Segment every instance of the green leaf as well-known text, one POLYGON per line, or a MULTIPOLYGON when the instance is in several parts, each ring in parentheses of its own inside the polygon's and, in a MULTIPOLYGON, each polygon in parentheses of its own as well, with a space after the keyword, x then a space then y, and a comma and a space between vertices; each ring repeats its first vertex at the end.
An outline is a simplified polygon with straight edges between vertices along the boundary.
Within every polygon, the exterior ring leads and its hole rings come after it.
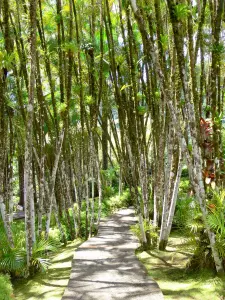
POLYGON ((110 65, 109 62, 104 59, 103 60, 103 71, 106 76, 108 74, 110 69, 110 65))
POLYGON ((77 123, 80 119, 80 117, 78 113, 74 112, 71 118, 71 121, 72 125, 76 125, 77 123))
POLYGON ((189 152, 192 152, 192 145, 190 144, 188 144, 188 148, 189 152))
POLYGON ((138 100, 142 100, 143 96, 141 92, 138 92, 137 94, 137 98, 138 100))
POLYGON ((87 105, 91 105, 94 104, 95 101, 94 100, 92 96, 90 95, 88 95, 87 97, 86 95, 85 102, 87 105))
POLYGON ((44 133, 47 134, 48 132, 48 127, 46 123, 44 123, 44 127, 43 130, 44 128, 44 133))
POLYGON ((55 22, 58 24, 60 24, 61 20, 61 15, 59 14, 58 13, 55 17, 55 22))
POLYGON ((138 106, 138 111, 139 115, 144 115, 147 111, 147 107, 145 106, 138 106))
POLYGON ((4 68, 8 69, 8 70, 12 68, 13 64, 15 63, 16 55, 13 53, 9 54, 4 50, 2 51, 0 51, 0 68, 4 68))
POLYGON ((156 91, 155 93, 155 97, 158 101, 160 99, 161 95, 160 91, 156 91))
POLYGON ((133 85, 130 85, 132 84, 128 85, 123 85, 121 89, 121 91, 122 91, 127 88, 133 85))
POLYGON ((184 3, 180 3, 174 6, 174 13, 178 21, 180 21, 185 20, 190 12, 190 8, 184 3))
POLYGON ((127 0, 122 0, 122 8, 125 9, 127 8, 128 2, 127 0))
POLYGON ((168 35, 162 35, 161 33, 160 38, 160 42, 162 45, 164 51, 168 49, 168 35))
POLYGON ((212 51, 217 54, 223 54, 225 52, 225 48, 223 44, 224 43, 216 43, 218 44, 214 44, 212 47, 212 51))
POLYGON ((63 50, 68 52, 69 51, 74 52, 72 53, 76 53, 77 52, 77 48, 76 44, 72 41, 70 42, 68 42, 64 43, 63 48, 63 50))
POLYGON ((59 113, 60 113, 64 112, 67 108, 67 104, 65 103, 58 103, 57 106, 59 113))

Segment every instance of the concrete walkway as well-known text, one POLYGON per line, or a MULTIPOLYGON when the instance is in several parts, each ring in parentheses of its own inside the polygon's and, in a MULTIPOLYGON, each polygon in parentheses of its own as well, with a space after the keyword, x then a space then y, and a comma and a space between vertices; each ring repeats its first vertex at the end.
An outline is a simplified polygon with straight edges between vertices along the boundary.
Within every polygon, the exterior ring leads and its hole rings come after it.
POLYGON ((72 268, 69 283, 62 300, 69 300, 73 299, 80 300, 115 300, 119 299, 134 300, 162 300, 163 296, 158 286, 147 274, 144 268, 135 256, 134 251, 139 245, 137 240, 129 230, 130 225, 135 224, 136 220, 133 209, 123 209, 118 212, 109 218, 101 222, 98 235, 85 242, 76 250, 72 264, 72 268))

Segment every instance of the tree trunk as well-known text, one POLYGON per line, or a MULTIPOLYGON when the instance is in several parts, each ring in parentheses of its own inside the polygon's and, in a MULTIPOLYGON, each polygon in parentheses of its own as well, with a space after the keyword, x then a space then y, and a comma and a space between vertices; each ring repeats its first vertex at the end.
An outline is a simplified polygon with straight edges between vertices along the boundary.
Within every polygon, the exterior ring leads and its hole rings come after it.
POLYGON ((30 3, 30 60, 30 71, 29 94, 29 100, 27 108, 27 119, 26 134, 25 151, 24 174, 24 191, 25 213, 26 241, 27 259, 27 267, 29 272, 32 265, 32 255, 33 245, 36 239, 35 234, 35 221, 33 212, 34 212, 33 184, 32 171, 32 154, 33 148, 32 144, 33 140, 33 120, 34 110, 35 88, 36 64, 36 16, 37 0, 31 0, 30 3))

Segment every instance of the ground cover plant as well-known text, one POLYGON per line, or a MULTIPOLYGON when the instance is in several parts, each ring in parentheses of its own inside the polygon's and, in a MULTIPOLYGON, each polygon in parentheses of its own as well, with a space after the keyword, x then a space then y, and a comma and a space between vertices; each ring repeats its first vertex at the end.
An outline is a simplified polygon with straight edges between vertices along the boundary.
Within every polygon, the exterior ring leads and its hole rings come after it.
MULTIPOLYGON (((137 249, 136 254, 147 270, 149 275, 156 280, 162 290, 165 299, 221 299, 225 299, 225 276, 217 276, 212 260, 212 257, 209 246, 209 242, 205 233, 203 223, 201 217, 201 211, 193 195, 190 195, 190 182, 186 173, 181 180, 172 231, 167 247, 165 251, 161 251, 157 249, 157 229, 152 227, 152 225, 145 226, 145 232, 149 231, 151 236, 156 239, 155 243, 150 243, 147 248, 141 246, 137 249)), ((208 216, 208 220, 209 224, 212 228, 217 230, 217 244, 218 250, 222 258, 224 258, 224 238, 223 234, 224 222, 224 191, 220 192, 213 190, 209 190, 209 195, 208 205, 210 212, 208 216)), ((141 240, 139 227, 136 225, 131 227, 132 232, 141 240)))
POLYGON ((220 278, 216 276, 215 272, 209 269, 188 270, 188 264, 193 254, 193 252, 184 247, 185 241, 181 234, 177 233, 173 233, 171 237, 166 251, 160 251, 156 249, 145 251, 137 251, 137 256, 147 269, 149 276, 156 280, 163 293, 165 299, 175 299, 186 300, 193 299, 197 300, 206 299, 206 300, 215 299, 219 300, 225 297, 224 290, 225 292, 225 277, 220 278))
POLYGON ((12 283, 11 283, 9 275, 4 275, 0 273, 0 292, 1 290, 0 299, 3 300, 7 300, 14 299, 14 297, 12 283))
POLYGON ((14 292, 16 299, 20 300, 33 299, 31 300, 42 299, 48 299, 59 300, 61 299, 66 286, 67 286, 70 275, 71 269, 71 262, 74 255, 74 251, 81 242, 82 241, 76 240, 77 241, 70 242, 65 246, 58 248, 57 252, 50 256, 51 264, 46 272, 35 274, 32 278, 28 279, 20 279, 13 282, 14 292))

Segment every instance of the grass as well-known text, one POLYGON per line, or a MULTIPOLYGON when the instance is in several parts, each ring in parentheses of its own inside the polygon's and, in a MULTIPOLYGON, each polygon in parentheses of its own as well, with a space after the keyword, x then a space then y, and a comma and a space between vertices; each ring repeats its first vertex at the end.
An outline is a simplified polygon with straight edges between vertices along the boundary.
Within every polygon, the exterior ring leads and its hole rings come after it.
POLYGON ((33 278, 27 279, 17 279, 14 283, 14 295, 17 300, 38 300, 43 299, 60 300, 68 283, 70 275, 72 258, 73 258, 74 250, 81 244, 81 240, 77 240, 68 243, 67 246, 60 248, 58 252, 51 255, 51 265, 46 273, 40 273, 36 274, 33 278))
POLYGON ((146 267, 150 276, 156 281, 164 294, 164 298, 168 300, 172 299, 187 300, 193 299, 200 300, 219 300, 225 299, 225 278, 216 277, 212 271, 208 270, 204 270, 193 273, 187 272, 186 265, 192 253, 186 251, 181 237, 177 234, 173 234, 170 240, 166 251, 153 250, 149 251, 137 251, 137 255, 139 259, 146 267))

